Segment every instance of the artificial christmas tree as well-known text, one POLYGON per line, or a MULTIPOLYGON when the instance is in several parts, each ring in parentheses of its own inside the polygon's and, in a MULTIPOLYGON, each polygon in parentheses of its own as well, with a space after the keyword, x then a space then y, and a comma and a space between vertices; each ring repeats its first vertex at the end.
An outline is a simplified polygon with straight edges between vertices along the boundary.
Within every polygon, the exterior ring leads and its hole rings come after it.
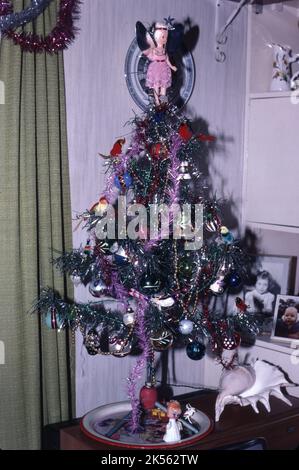
MULTIPOLYGON (((61 271, 71 276, 75 283, 82 282, 96 300, 85 303, 69 302, 50 289, 44 289, 36 307, 45 316, 48 326, 55 328, 69 327, 81 331, 87 351, 92 355, 102 354, 123 357, 134 351, 140 353, 128 379, 128 392, 132 407, 131 431, 138 430, 140 409, 136 382, 146 370, 148 386, 154 384, 154 353, 163 351, 180 343, 185 343, 187 357, 199 361, 204 355, 207 341, 220 359, 223 350, 235 350, 241 342, 242 331, 256 332, 254 317, 246 312, 246 305, 238 298, 232 316, 210 309, 211 297, 224 294, 225 289, 238 287, 246 273, 246 258, 233 234, 222 224, 218 200, 205 193, 205 185, 199 170, 201 157, 213 143, 215 138, 201 131, 193 132, 191 122, 170 103, 166 103, 166 94, 162 84, 157 88, 155 81, 153 102, 141 116, 135 115, 131 121, 132 131, 130 140, 120 139, 114 144, 109 154, 103 157, 107 166, 107 184, 98 201, 79 217, 80 221, 87 233, 86 245, 67 253, 63 253, 54 262, 61 271), (117 309, 111 309, 111 300, 116 301, 117 309)), ((166 33, 169 26, 159 23, 153 34, 166 33)), ((158 60, 168 60, 165 55, 158 60)))

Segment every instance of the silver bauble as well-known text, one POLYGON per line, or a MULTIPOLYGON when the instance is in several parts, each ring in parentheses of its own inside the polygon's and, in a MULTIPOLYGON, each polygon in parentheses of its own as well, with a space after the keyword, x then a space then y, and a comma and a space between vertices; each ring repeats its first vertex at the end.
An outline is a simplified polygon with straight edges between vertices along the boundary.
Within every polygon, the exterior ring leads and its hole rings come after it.
POLYGON ((96 278, 92 280, 89 285, 89 292, 95 297, 100 297, 106 294, 107 292, 107 287, 105 283, 99 278, 96 278))
POLYGON ((191 176, 189 170, 189 165, 188 161, 182 161, 179 168, 179 174, 178 179, 181 180, 190 180, 191 178, 191 176))
POLYGON ((181 334, 186 335, 190 334, 193 330, 194 326, 194 324, 191 320, 185 319, 184 319, 179 322, 179 330, 181 334))
POLYGON ((130 307, 129 306, 126 312, 123 316, 123 322, 125 326, 130 326, 134 324, 135 320, 135 314, 134 310, 130 307))

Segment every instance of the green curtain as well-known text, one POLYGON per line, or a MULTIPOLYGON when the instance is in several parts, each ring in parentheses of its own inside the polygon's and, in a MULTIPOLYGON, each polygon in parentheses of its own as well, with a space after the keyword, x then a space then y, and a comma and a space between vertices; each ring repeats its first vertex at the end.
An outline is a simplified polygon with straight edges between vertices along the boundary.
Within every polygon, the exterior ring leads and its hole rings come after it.
MULTIPOLYGON (((19 47, 3 39, 0 46, 0 79, 5 88, 5 104, 0 104, 0 284, 0 339, 5 345, 5 364, 0 364, 0 449, 38 449, 41 445, 41 430, 43 425, 69 419, 72 413, 71 393, 72 389, 71 344, 68 332, 48 329, 38 315, 28 313, 34 300, 38 298, 41 287, 52 286, 63 295, 72 295, 71 287, 51 264, 52 253, 56 250, 60 252, 71 248, 71 216, 67 149, 63 59, 61 54, 57 55, 22 53, 19 47)), ((35 23, 25 28, 36 28, 39 33, 49 32, 56 20, 57 1, 53 1, 35 23)), ((28 1, 14 1, 16 11, 27 5, 28 1)))

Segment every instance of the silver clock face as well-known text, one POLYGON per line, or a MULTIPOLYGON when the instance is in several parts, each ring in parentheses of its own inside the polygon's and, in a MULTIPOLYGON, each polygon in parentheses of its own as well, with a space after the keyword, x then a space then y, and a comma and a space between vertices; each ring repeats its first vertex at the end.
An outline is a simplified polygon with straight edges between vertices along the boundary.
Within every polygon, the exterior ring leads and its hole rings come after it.
MULTIPOLYGON (((147 108, 149 104, 148 90, 145 85, 147 69, 149 61, 141 52, 138 46, 136 37, 132 42, 128 50, 125 61, 125 76, 128 89, 131 96, 135 103, 143 110, 147 108)), ((188 102, 193 90, 195 79, 195 68, 193 58, 190 52, 183 52, 180 50, 171 56, 171 60, 178 70, 172 74, 172 85, 167 92, 169 102, 176 106, 180 109, 188 102)))

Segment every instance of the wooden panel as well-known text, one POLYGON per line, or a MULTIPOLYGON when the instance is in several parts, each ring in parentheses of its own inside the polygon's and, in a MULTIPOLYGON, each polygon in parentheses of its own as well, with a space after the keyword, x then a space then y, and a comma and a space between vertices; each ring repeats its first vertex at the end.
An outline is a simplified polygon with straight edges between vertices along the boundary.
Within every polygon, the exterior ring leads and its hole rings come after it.
MULTIPOLYGON (((215 449, 225 446, 229 446, 261 437, 266 439, 267 449, 297 449, 299 442, 299 429, 298 425, 299 417, 299 400, 296 398, 291 398, 292 408, 272 396, 270 400, 271 406, 271 413, 267 412, 264 407, 260 406, 258 415, 249 407, 241 407, 237 405, 228 405, 225 409, 218 423, 216 423, 212 432, 202 440, 192 446, 192 449, 202 450, 215 449)), ((80 430, 78 425, 65 428, 60 431, 60 442, 62 450, 100 450, 109 448, 108 444, 103 445, 87 438, 80 430)), ((214 412, 215 394, 203 394, 182 399, 178 398, 181 404, 189 403, 199 409, 206 413, 213 418, 214 412)))
POLYGON ((248 163, 246 189, 246 221, 280 225, 299 226, 299 211, 297 202, 299 198, 298 171, 298 158, 299 135, 298 131, 299 111, 299 106, 294 105, 289 98, 263 99, 251 100, 250 107, 248 149, 248 163))

